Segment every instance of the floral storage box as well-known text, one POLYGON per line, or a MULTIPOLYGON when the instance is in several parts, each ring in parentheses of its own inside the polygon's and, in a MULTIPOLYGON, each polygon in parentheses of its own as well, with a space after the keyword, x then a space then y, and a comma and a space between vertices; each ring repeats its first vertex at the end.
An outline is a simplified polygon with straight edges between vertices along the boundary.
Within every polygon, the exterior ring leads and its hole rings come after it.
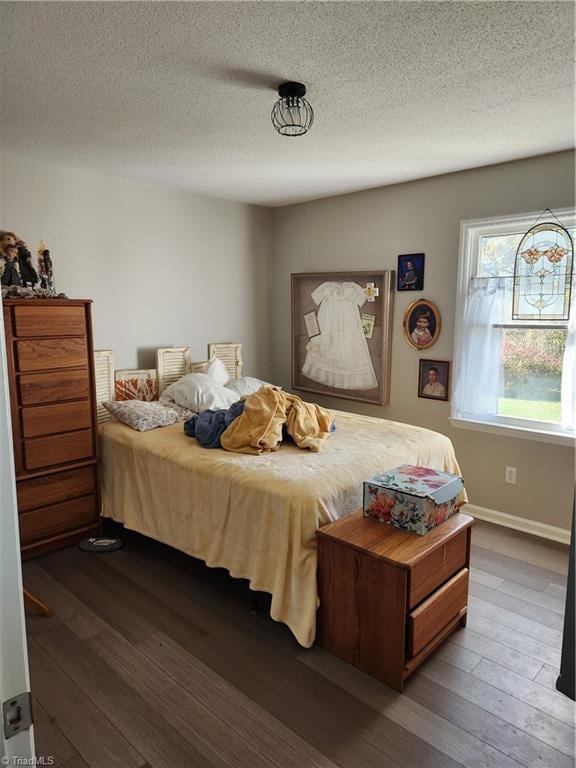
POLYGON ((457 512, 460 505, 458 498, 464 487, 463 479, 456 475, 427 468, 408 465, 404 465, 380 474, 364 483, 363 504, 364 516, 372 518, 422 535, 446 520, 457 512))

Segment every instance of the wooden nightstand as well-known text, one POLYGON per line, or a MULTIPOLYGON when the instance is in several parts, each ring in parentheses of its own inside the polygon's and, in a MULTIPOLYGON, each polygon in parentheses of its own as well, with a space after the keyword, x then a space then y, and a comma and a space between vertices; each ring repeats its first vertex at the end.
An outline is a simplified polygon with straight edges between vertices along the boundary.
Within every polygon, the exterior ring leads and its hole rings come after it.
POLYGON ((388 684, 401 692, 406 679, 459 625, 464 626, 466 621, 471 528, 474 519, 460 512, 422 537, 364 517, 360 511, 328 525, 318 531, 318 574, 320 605, 318 613, 318 644, 328 651, 388 684))

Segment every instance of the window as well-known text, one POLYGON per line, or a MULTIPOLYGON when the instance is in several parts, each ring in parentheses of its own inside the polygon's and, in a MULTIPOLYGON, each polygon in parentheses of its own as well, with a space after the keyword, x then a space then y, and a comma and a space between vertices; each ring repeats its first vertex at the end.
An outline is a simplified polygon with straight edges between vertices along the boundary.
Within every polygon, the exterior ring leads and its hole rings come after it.
MULTIPOLYGON (((515 263, 518 246, 538 217, 538 213, 519 216, 462 223, 459 274, 459 293, 457 302, 452 421, 456 426, 479 425, 521 430, 526 436, 543 435, 573 436, 574 422, 574 386, 576 359, 576 313, 573 284, 567 277, 566 264, 571 268, 570 258, 566 258, 559 269, 554 262, 560 252, 555 242, 548 243, 542 234, 536 234, 536 248, 528 252, 528 263, 540 252, 542 265, 552 267, 547 272, 539 263, 532 273, 547 273, 544 281, 546 310, 519 313, 519 266, 515 263), (569 319, 556 319, 567 314, 556 310, 569 307, 572 303, 569 319), (546 261, 543 253, 554 256, 546 261), (513 319, 516 315, 530 319, 513 319)), ((562 210, 555 213, 574 240, 576 234, 576 218, 573 210, 562 210)))

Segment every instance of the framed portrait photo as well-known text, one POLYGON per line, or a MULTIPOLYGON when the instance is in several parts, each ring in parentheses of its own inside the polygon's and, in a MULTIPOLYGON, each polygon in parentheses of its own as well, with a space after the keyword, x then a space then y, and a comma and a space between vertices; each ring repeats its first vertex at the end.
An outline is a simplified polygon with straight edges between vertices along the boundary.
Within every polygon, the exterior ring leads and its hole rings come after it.
POLYGON ((397 286, 397 291, 419 291, 424 289, 424 269, 425 253, 415 253, 417 254, 398 255, 397 286))
POLYGON ((426 349, 434 345, 440 336, 441 326, 441 318, 439 310, 434 303, 426 299, 422 299, 411 303, 405 312, 403 324, 406 341, 415 349, 426 349))
POLYGON ((292 275, 292 387, 296 390, 383 405, 389 402, 393 284, 394 271, 374 271, 369 272, 301 273, 292 275))
POLYGON ((421 359, 419 363, 418 397, 445 401, 449 401, 450 373, 450 361, 444 361, 421 359))

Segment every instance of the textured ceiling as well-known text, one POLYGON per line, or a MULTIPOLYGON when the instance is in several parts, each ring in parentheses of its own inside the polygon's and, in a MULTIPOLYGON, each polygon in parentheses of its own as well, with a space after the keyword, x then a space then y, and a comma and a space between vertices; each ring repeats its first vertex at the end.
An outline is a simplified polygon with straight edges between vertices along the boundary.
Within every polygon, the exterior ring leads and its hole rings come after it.
POLYGON ((1 2, 2 66, 2 147, 50 162, 149 181, 173 184, 214 196, 269 205, 306 200, 569 148, 573 145, 573 103, 574 4, 570 2, 451 2, 1 2), (287 78, 304 81, 317 116, 308 135, 289 139, 276 134, 269 121, 277 84, 287 78))

